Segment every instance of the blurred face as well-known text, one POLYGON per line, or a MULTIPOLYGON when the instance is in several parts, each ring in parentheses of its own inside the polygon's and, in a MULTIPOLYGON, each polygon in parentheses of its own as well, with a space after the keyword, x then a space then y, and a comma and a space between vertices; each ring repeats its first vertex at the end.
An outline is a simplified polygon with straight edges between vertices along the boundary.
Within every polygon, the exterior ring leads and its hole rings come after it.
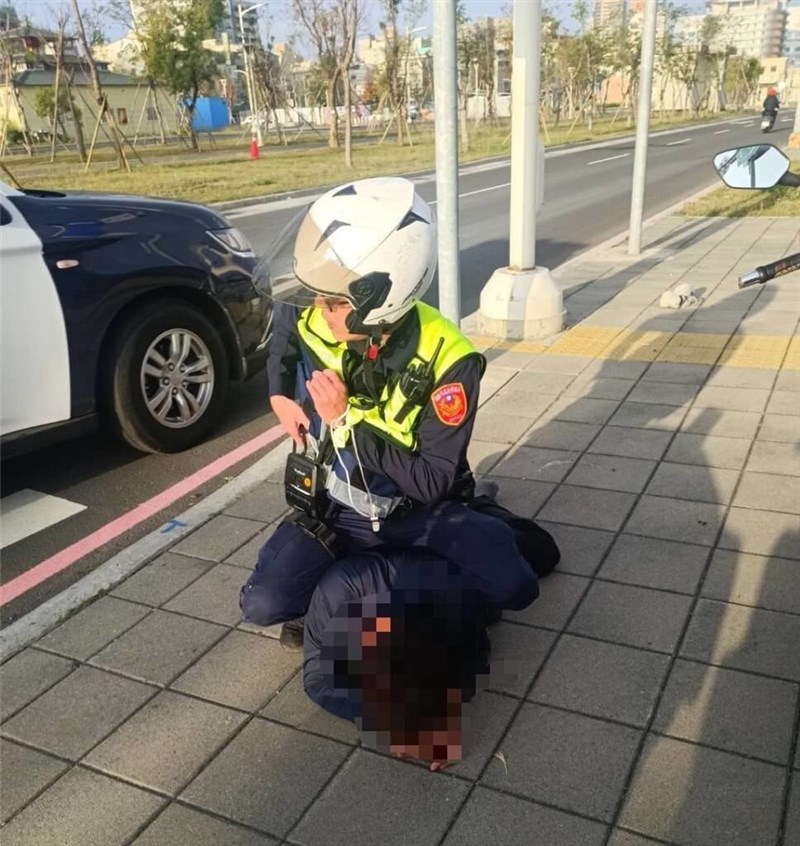
POLYGON ((319 297, 314 305, 320 309, 335 339, 339 342, 355 341, 365 339, 367 335, 352 334, 346 326, 346 321, 353 308, 349 301, 340 299, 325 297, 319 297))

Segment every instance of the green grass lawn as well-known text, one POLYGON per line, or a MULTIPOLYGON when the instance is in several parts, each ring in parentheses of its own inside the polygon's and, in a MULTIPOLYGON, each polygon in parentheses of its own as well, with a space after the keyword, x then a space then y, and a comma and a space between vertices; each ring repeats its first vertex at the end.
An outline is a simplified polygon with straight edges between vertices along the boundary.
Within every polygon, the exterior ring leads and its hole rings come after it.
MULTIPOLYGON (((779 186, 768 190, 759 191, 731 189, 723 187, 693 203, 689 203, 681 209, 680 213, 687 216, 713 216, 732 217, 755 216, 776 216, 800 218, 800 188, 779 186)), ((794 162, 791 167, 792 172, 800 174, 800 162, 794 162)))
MULTIPOLYGON (((228 135, 213 147, 201 136, 202 154, 188 152, 184 146, 139 148, 145 165, 131 156, 132 173, 120 170, 109 149, 100 150, 87 174, 75 154, 59 152, 54 163, 49 164, 49 153, 31 158, 20 156, 6 157, 3 162, 23 186, 55 189, 118 192, 210 203, 248 198, 335 184, 351 179, 379 175, 408 173, 432 168, 434 163, 434 143, 432 127, 424 125, 412 130, 413 146, 399 146, 391 133, 383 144, 379 144, 380 134, 370 135, 371 143, 358 143, 354 148, 354 170, 345 169, 343 151, 320 146, 309 147, 268 145, 257 160, 248 159, 249 143, 228 135)), ((460 161, 466 162, 510 154, 509 121, 495 127, 484 124, 470 127, 469 152, 461 152, 460 161)), ((553 145, 602 139, 631 132, 622 118, 614 123, 607 119, 596 121, 591 132, 583 125, 570 126, 564 122, 557 128, 548 128, 546 143, 553 145)), ((699 121, 678 119, 651 122, 652 129, 686 126, 699 121)), ((308 132, 303 139, 310 140, 313 136, 308 132)))

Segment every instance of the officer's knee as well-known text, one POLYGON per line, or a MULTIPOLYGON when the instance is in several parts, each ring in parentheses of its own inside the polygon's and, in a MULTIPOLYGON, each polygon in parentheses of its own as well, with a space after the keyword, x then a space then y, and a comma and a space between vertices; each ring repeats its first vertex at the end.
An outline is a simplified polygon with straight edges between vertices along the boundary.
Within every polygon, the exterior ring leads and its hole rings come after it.
POLYGON ((252 578, 241 588, 239 601, 242 617, 242 621, 261 626, 267 626, 293 619, 300 615, 291 610, 291 598, 282 595, 276 591, 270 589, 269 584, 260 584, 252 578))
POLYGON ((536 600, 539 594, 538 581, 535 574, 527 564, 524 568, 517 568, 501 586, 499 599, 497 605, 508 610, 517 611, 525 609, 536 600))

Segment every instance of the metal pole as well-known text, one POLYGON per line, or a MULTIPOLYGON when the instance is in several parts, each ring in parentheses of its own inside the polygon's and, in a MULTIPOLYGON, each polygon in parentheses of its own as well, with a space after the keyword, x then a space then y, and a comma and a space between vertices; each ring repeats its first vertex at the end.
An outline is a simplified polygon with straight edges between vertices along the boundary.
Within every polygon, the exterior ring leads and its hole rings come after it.
POLYGON ((458 202, 458 149, 456 5, 452 0, 433 0, 433 55, 435 90, 435 157, 437 193, 439 300, 440 309, 444 316, 458 324, 460 317, 459 217, 458 202))
POLYGON ((509 265, 512 270, 520 271, 535 268, 535 242, 537 182, 537 162, 541 37, 541 4, 515 0, 513 10, 513 52, 511 104, 512 116, 509 265))
POLYGON ((245 63, 245 72, 248 97, 252 116, 254 119, 253 128, 259 148, 263 146, 263 139, 260 120, 260 111, 255 97, 256 85, 253 77, 252 62, 252 58, 250 54, 251 45, 246 43, 246 39, 244 27, 244 14, 264 4, 260 4, 243 9, 240 3, 238 7, 239 24, 245 63))
POLYGON ((640 68, 639 95, 630 217, 628 248, 628 255, 639 255, 641 248, 641 238, 644 204, 650 112, 651 108, 657 14, 657 0, 648 0, 644 5, 644 13, 640 68))

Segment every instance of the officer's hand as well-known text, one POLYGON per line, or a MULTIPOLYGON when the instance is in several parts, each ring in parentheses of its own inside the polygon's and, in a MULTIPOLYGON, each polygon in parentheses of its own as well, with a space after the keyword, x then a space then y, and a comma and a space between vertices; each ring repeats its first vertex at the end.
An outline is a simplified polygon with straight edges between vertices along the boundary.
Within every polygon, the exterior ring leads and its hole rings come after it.
POLYGON ((270 398, 271 407, 285 431, 289 434, 300 448, 304 448, 304 440, 301 431, 301 427, 308 432, 310 421, 299 404, 288 397, 278 395, 270 398))
POLYGON ((348 403, 348 396, 347 387, 335 371, 331 370, 314 372, 306 384, 317 411, 324 423, 329 424, 340 417, 347 411, 348 403))

